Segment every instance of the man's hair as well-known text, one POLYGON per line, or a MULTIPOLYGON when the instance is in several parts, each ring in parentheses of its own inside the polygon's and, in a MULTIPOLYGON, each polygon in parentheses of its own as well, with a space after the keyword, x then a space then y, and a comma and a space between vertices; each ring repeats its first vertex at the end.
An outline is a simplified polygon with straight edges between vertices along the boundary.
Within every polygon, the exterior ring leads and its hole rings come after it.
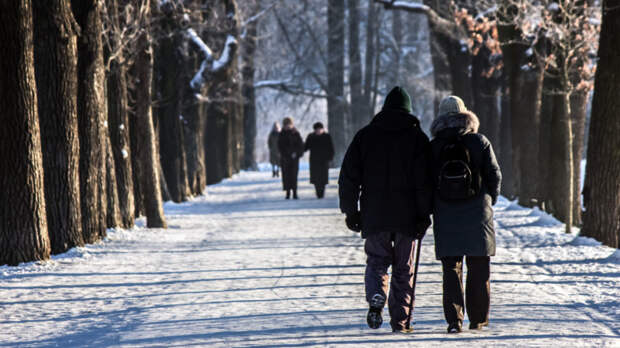
POLYGON ((316 122, 315 124, 314 122, 313 129, 315 130, 319 129, 323 129, 324 127, 324 125, 320 122, 316 122))

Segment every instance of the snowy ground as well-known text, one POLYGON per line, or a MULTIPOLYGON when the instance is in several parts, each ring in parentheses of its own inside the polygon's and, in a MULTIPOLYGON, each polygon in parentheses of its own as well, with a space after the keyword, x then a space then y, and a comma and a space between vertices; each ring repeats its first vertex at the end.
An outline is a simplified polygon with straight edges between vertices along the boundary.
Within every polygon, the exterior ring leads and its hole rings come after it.
POLYGON ((29 264, 14 268, 0 267, 0 346, 58 346, 62 347, 137 346, 185 347, 190 346, 253 346, 276 347, 321 346, 392 346, 519 347, 523 346, 560 347, 620 347, 620 253, 587 239, 564 234, 556 221, 539 212, 521 208, 502 199, 496 208, 498 231, 498 255, 492 259, 492 301, 491 324, 485 331, 446 335, 441 304, 441 266, 434 258, 432 233, 424 239, 414 319, 415 335, 391 334, 387 321, 380 330, 370 330, 365 325, 366 305, 363 294, 364 253, 359 235, 347 231, 337 209, 336 186, 330 186, 325 200, 314 200, 307 171, 301 171, 300 201, 285 201, 278 181, 270 178, 270 173, 243 173, 222 184, 210 187, 208 195, 180 205, 166 204, 169 230, 148 230, 139 227, 129 231, 113 231, 104 243, 74 250, 43 264, 29 264))

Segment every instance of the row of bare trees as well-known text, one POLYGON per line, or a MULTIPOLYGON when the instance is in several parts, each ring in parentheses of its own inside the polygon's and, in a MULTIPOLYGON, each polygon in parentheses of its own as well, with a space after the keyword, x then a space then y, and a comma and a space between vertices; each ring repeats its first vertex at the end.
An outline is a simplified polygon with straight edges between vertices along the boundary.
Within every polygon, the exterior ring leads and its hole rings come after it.
POLYGON ((491 1, 461 0, 450 2, 426 0, 422 3, 385 0, 374 0, 389 9, 426 14, 429 25, 437 101, 447 92, 460 95, 481 118, 481 132, 487 135, 499 150, 505 181, 502 194, 517 199, 521 205, 540 207, 567 224, 567 233, 573 225, 581 226, 584 214, 582 234, 596 238, 609 246, 618 247, 620 239, 620 219, 619 210, 620 182, 617 175, 608 171, 618 159, 607 148, 613 140, 605 136, 604 131, 618 128, 618 122, 604 115, 613 105, 613 98, 599 97, 609 83, 607 76, 617 76, 617 63, 610 58, 618 48, 612 46, 612 22, 617 19, 617 7, 608 2, 553 0, 538 1, 516 0, 491 1), (586 140, 586 124, 590 94, 595 89, 591 123, 603 128, 590 128, 586 182, 583 190, 585 202, 582 206, 581 166, 586 140), (607 57, 607 62, 596 67, 597 49, 599 58, 607 57), (602 8, 603 30, 598 48, 602 8), (601 127, 600 121, 601 117, 607 117, 601 127), (597 188, 596 198, 592 193, 597 188))
POLYGON ((2 127, 0 133, 0 185, 4 188, 0 200, 0 265, 43 259, 66 250, 102 239, 110 227, 130 228, 138 216, 146 216, 147 227, 167 227, 162 205, 165 200, 180 202, 204 192, 206 184, 218 182, 243 168, 253 168, 253 139, 246 145, 244 127, 252 129, 252 99, 241 97, 254 92, 243 90, 242 76, 253 86, 252 47, 244 44, 255 39, 251 21, 240 23, 240 13, 235 0, 156 1, 146 0, 61 0, 39 1, 3 1, 0 5, 0 39, 5 43, 0 54, 0 102, 2 127), (241 50, 244 62, 242 75, 238 62, 241 50))

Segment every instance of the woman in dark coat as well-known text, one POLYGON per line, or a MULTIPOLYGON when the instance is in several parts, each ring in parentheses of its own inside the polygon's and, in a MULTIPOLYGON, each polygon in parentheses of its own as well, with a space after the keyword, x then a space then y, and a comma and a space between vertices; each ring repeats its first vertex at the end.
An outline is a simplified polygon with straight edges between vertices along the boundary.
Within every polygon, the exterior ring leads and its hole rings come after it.
POLYGON ((319 199, 324 197, 325 186, 328 184, 329 166, 329 162, 333 159, 334 153, 334 149, 331 137, 328 133, 325 132, 322 122, 318 122, 313 125, 314 132, 309 134, 306 139, 305 146, 305 151, 310 151, 310 183, 314 184, 317 197, 319 199))
POLYGON ((274 122, 273 126, 268 138, 268 144, 270 155, 270 162, 272 166, 272 177, 278 177, 279 175, 280 156, 278 148, 278 140, 280 133, 280 127, 278 122, 274 122))
POLYGON ((283 121, 283 128, 278 139, 278 149, 280 153, 280 164, 282 171, 282 176, 283 188, 286 192, 286 199, 290 199, 291 190, 293 193, 293 199, 298 199, 297 192, 297 181, 299 166, 299 158, 304 154, 304 145, 300 134, 294 126, 292 118, 286 117, 283 121))
POLYGON ((433 211, 434 232, 436 257, 442 262, 443 272, 443 303, 445 317, 449 325, 448 332, 453 333, 460 332, 462 327, 464 302, 470 321, 470 329, 479 329, 488 325, 490 301, 490 256, 495 256, 495 236, 492 205, 496 202, 500 191, 501 173, 489 140, 483 135, 477 133, 479 121, 476 115, 467 110, 462 100, 454 96, 448 96, 440 103, 439 114, 431 126, 431 132, 434 138, 431 142, 434 178, 436 187, 433 211), (447 155, 455 146, 468 150, 472 181, 470 195, 463 199, 448 199, 442 191, 441 178, 450 178, 442 174, 446 171, 447 155), (468 272, 466 284, 465 302, 462 283, 462 264, 465 256, 468 272))

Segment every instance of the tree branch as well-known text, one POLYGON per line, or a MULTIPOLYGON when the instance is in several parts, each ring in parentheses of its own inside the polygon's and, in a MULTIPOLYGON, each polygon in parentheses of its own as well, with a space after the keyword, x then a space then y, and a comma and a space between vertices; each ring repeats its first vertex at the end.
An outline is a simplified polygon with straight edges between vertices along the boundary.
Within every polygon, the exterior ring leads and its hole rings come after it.
POLYGON ((401 10, 412 13, 425 14, 430 26, 433 30, 449 38, 460 40, 463 38, 460 34, 461 33, 456 23, 442 17, 430 7, 423 4, 404 1, 386 0, 373 0, 376 2, 384 5, 385 9, 401 10))

